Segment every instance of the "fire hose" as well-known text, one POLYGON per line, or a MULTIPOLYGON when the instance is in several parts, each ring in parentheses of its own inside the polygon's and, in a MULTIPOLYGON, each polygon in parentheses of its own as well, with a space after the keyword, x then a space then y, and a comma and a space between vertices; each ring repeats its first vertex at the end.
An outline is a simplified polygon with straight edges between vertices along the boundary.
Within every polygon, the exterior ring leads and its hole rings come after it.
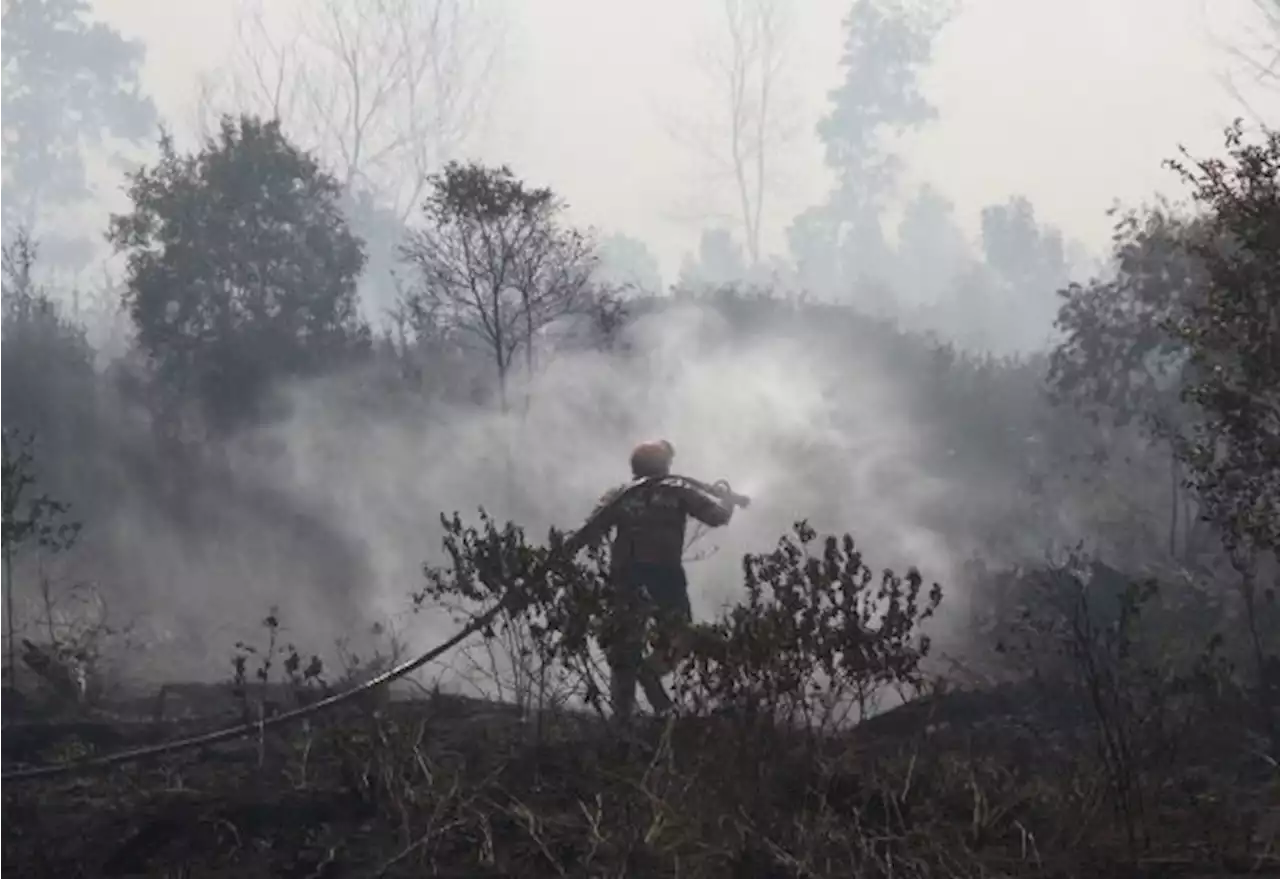
MULTIPOLYGON (((100 770, 123 764, 215 745, 262 733, 267 729, 284 726, 357 699, 363 695, 414 672, 488 627, 505 611, 520 610, 521 592, 512 589, 506 596, 447 639, 425 652, 389 669, 366 681, 313 703, 256 721, 197 735, 99 756, 13 770, 0 773, 0 782, 26 781, 100 770)), ((719 497, 723 502, 742 507, 749 505, 749 498, 734 492, 724 479, 710 485, 688 477, 672 475, 635 480, 592 514, 577 534, 585 533, 603 516, 642 488, 659 484, 691 486, 719 497)), ((550 556, 528 576, 532 579, 544 576, 555 556, 550 556)), ((572 537, 562 545, 573 555, 577 547, 572 537)))

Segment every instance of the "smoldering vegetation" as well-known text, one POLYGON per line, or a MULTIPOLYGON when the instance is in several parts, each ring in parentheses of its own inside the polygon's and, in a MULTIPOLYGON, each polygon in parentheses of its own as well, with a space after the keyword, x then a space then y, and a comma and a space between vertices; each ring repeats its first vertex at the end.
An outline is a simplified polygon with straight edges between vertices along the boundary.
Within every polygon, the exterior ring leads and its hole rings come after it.
MULTIPOLYGON (((6 417, 38 435, 33 467, 39 489, 70 504, 67 515, 85 524, 73 550, 58 554, 56 580, 93 585, 113 621, 149 640, 141 662, 194 677, 217 673, 245 625, 276 606, 299 638, 320 645, 400 615, 426 561, 439 559, 440 513, 483 509, 537 532, 578 527, 604 489, 627 479, 626 454, 637 437, 674 437, 681 472, 727 479, 756 500, 748 515, 691 545, 695 603, 704 613, 736 598, 741 553, 768 546, 802 518, 824 531, 857 533, 879 566, 913 566, 951 586, 939 636, 958 636, 970 598, 963 565, 977 558, 997 567, 1042 563, 1082 543, 1113 560, 1132 538, 1113 533, 1095 511, 1102 478, 1088 457, 1099 432, 1074 412, 1054 407, 1042 392, 1043 359, 1003 360, 965 353, 842 306, 799 304, 730 288, 694 297, 626 300, 628 317, 606 349, 592 342, 589 318, 573 318, 564 350, 549 349, 538 376, 514 383, 507 413, 455 375, 489 377, 482 352, 376 343, 366 362, 326 376, 286 381, 276 388, 272 416, 215 439, 168 441, 126 364, 95 365, 77 330, 48 300, 6 323, 6 417), (415 361, 466 364, 417 378, 415 361), (35 336, 51 349, 29 354, 35 336)), ((1138 460, 1112 489, 1140 510, 1153 560, 1164 557, 1171 491, 1159 460, 1138 460)), ((414 644, 445 634, 437 620, 414 618, 414 644)), ((1183 544, 1197 523, 1182 521, 1172 539, 1183 544)))
MULTIPOLYGON (((1184 157, 1169 170, 1187 197, 1117 213, 1112 249, 1092 272, 1021 197, 983 211, 980 248, 966 244, 936 191, 920 189, 891 241, 882 224, 893 150, 876 132, 919 125, 930 109, 911 82, 945 16, 861 3, 847 21, 846 78, 821 133, 841 180, 827 201, 795 219, 787 258, 765 255, 759 228, 764 188, 743 184, 743 234, 708 228, 669 289, 642 241, 575 225, 559 193, 504 166, 454 160, 423 169, 407 202, 384 169, 345 165, 287 114, 227 113, 189 150, 161 137, 157 157, 126 176, 128 202, 104 230, 122 272, 96 292, 67 286, 47 264, 68 261, 67 242, 7 215, 3 275, 5 772, 63 765, 48 781, 7 777, 5 863, 34 875, 327 875, 1060 876, 1275 869, 1278 749, 1276 555, 1280 540, 1279 135, 1234 125, 1215 158, 1184 157), (631 445, 658 436, 675 443, 677 472, 727 481, 753 499, 726 529, 692 533, 687 558, 697 625, 668 679, 678 715, 624 729, 612 724, 599 653, 617 619, 602 548, 565 559, 560 542, 627 473, 631 445), (514 596, 474 638, 397 687, 226 746, 186 750, 91 775, 74 760, 267 717, 345 689, 439 641, 514 596)), ((769 55, 773 7, 728 5, 744 70, 769 55)), ((385 2, 367 40, 429 25, 385 2)), ((38 43, 43 19, 5 19, 38 43)), ((129 50, 100 61, 128 80, 129 50)), ((75 172, 23 153, 44 174, 75 172)), ((150 106, 116 95, 140 119, 150 106)))

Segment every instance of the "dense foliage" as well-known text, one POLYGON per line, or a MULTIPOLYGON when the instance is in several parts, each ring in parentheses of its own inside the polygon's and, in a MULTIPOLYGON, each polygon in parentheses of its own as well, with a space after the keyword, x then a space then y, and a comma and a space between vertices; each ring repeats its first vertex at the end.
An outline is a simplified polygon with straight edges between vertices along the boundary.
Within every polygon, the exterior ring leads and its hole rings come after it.
POLYGON ((363 243, 349 231, 338 202, 341 191, 336 181, 284 138, 278 123, 244 117, 223 119, 219 134, 194 155, 180 156, 169 138, 162 139, 160 163, 131 175, 132 212, 112 218, 109 239, 128 259, 125 303, 136 328, 138 344, 154 363, 157 378, 175 397, 199 401, 214 430, 227 431, 255 413, 274 379, 312 375, 338 367, 368 344, 368 331, 358 316, 356 284, 365 261, 363 243))

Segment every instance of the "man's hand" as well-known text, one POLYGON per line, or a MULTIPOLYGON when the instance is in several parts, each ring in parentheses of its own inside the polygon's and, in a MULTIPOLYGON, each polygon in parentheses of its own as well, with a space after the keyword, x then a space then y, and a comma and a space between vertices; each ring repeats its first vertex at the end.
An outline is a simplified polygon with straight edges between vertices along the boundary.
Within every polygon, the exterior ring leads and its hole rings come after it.
POLYGON ((715 482, 712 486, 723 500, 728 503, 745 509, 750 506, 750 497, 734 492, 727 481, 722 479, 715 482))

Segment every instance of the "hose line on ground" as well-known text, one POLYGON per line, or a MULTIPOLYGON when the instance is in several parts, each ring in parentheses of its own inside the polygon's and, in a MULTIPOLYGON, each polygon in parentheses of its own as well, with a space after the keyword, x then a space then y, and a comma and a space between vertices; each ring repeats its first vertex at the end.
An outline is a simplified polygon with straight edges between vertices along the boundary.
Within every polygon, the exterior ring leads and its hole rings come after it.
MULTIPOLYGON (((431 662, 490 625, 505 611, 516 608, 520 593, 512 589, 504 598, 446 640, 426 652, 404 662, 356 686, 313 703, 260 720, 203 734, 95 757, 0 772, 0 782, 33 780, 100 770, 123 764, 214 745, 261 733, 267 729, 286 725, 356 699, 362 695, 405 676, 431 662)), ((578 533, 586 532, 598 519, 640 488, 659 483, 705 485, 685 477, 670 476, 641 479, 632 482, 590 516, 578 533)), ((529 578, 535 579, 546 574, 552 558, 548 558, 529 578)), ((574 544, 570 538, 565 545, 570 547, 574 544)))

